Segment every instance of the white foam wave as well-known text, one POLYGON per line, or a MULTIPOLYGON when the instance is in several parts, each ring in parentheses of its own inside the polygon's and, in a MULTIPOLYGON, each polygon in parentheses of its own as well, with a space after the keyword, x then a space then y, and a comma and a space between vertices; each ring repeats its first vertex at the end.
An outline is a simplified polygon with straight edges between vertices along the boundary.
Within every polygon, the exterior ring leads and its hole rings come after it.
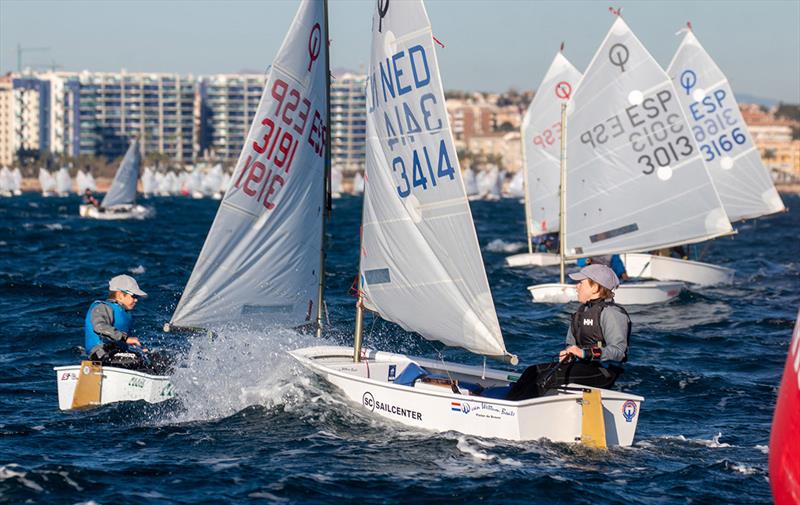
POLYGON ((135 267, 133 267, 128 269, 129 272, 135 275, 137 275, 145 273, 146 269, 143 265, 139 265, 135 267))
POLYGON ((769 452, 769 447, 765 445, 757 445, 753 447, 758 450, 764 454, 768 454, 769 452))
POLYGON ((720 432, 709 440, 705 439, 693 439, 687 438, 683 435, 671 436, 664 436, 663 438, 667 440, 675 440, 697 444, 705 446, 711 448, 727 448, 734 447, 727 443, 720 442, 720 438, 722 437, 722 433, 720 432))
POLYGON ((485 250, 490 252, 503 253, 513 253, 518 251, 527 245, 522 242, 507 242, 501 239, 493 239, 490 243, 486 245, 485 250))
POLYGON ((58 223, 54 223, 50 224, 45 224, 46 229, 53 231, 63 230, 65 228, 62 224, 58 223))
POLYGON ((478 448, 474 447, 467 442, 466 438, 462 436, 463 437, 458 437, 458 439, 456 447, 462 452, 471 456, 476 459, 486 461, 493 460, 495 456, 482 451, 478 448))
POLYGON ((480 461, 490 461, 495 460, 502 465, 515 466, 522 466, 522 463, 512 458, 501 457, 482 450, 478 447, 471 445, 470 441, 484 448, 492 448, 497 447, 497 444, 485 440, 472 438, 468 441, 465 436, 458 436, 456 447, 463 453, 467 454, 480 461))
POLYGON ((287 329, 274 329, 263 333, 235 331, 224 331, 214 336, 197 336, 193 338, 190 349, 179 362, 171 381, 182 404, 181 411, 172 414, 166 422, 183 422, 223 418, 234 414, 251 405, 273 406, 283 404, 290 404, 307 395, 307 385, 311 381, 300 373, 300 366, 286 351, 309 345, 319 345, 320 341, 287 329))
POLYGON ((736 463, 731 463, 731 469, 735 470, 740 473, 746 475, 752 475, 758 472, 758 469, 749 466, 736 463))
POLYGON ((15 479, 25 486, 36 491, 43 492, 43 488, 35 482, 26 478, 28 472, 17 471, 18 465, 14 464, 8 465, 0 465, 0 482, 11 479, 15 479))

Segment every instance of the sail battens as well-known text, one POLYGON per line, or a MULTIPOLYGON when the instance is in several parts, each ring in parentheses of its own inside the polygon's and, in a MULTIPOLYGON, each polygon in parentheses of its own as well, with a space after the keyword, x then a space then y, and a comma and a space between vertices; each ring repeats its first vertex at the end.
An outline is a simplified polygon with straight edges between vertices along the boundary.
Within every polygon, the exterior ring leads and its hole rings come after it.
POLYGON ((364 306, 407 330, 417 332, 425 338, 490 356, 507 355, 486 277, 450 128, 429 21, 421 0, 388 3, 373 15, 373 38, 367 92, 367 151, 360 269, 364 306), (406 122, 409 117, 415 118, 413 131, 408 131, 406 122))
POLYGON ((263 327, 275 324, 299 325, 309 321, 309 307, 315 307, 319 288, 323 193, 325 184, 325 158, 328 62, 323 44, 327 43, 323 2, 303 0, 271 67, 261 98, 229 185, 171 322, 175 326, 215 328, 219 325, 244 323, 263 327))

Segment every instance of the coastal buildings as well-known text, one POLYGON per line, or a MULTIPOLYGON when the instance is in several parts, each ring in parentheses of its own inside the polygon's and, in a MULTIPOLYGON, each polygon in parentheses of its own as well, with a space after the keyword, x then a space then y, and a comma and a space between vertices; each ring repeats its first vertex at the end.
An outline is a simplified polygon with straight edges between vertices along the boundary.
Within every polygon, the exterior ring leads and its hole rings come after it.
POLYGON ((195 114, 198 139, 195 155, 212 160, 236 161, 240 153, 259 103, 267 77, 266 75, 246 74, 221 74, 198 78, 197 84, 197 100, 195 104, 195 114))
POLYGON ((344 175, 349 177, 364 170, 366 151, 366 75, 347 72, 336 77, 331 83, 331 162, 334 167, 341 170, 344 175))
MULTIPOLYGON (((234 164, 245 141, 266 81, 266 74, 220 74, 204 76, 186 76, 170 73, 131 73, 123 72, 22 72, 0 76, 0 165, 13 165, 20 155, 35 159, 42 156, 77 158, 85 155, 115 158, 123 155, 132 137, 139 137, 143 154, 160 161, 187 165, 201 160, 234 164)), ((522 166, 519 132, 522 114, 533 94, 511 90, 502 94, 448 91, 447 109, 456 146, 463 165, 480 171, 482 165, 498 165, 505 171, 514 172, 522 166)), ((333 167, 347 179, 363 171, 366 151, 366 75, 337 70, 332 81, 331 98, 331 146, 333 167)), ((796 106, 766 107, 742 104, 743 115, 764 162, 780 180, 800 180, 800 123, 796 106)))

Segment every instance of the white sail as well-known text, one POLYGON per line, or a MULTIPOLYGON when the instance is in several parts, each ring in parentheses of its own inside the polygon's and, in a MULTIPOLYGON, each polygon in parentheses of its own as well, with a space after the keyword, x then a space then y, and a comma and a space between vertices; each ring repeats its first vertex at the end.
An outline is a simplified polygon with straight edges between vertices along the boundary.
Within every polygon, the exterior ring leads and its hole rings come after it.
POLYGON ((524 170, 520 170, 514 174, 509 183, 508 187, 507 196, 513 198, 520 198, 524 197, 524 170))
POLYGON ((571 97, 583 75, 558 51, 525 114, 521 129, 522 134, 523 166, 526 179, 527 203, 526 211, 528 232, 531 237, 559 231, 560 196, 559 198, 560 171, 561 103, 571 97))
POLYGON ((684 117, 670 79, 631 31, 622 19, 617 18, 573 94, 573 102, 568 109, 567 132, 566 222, 566 256, 574 257, 640 251, 702 241, 732 232, 732 228, 684 117))
POLYGON ((153 171, 151 167, 145 167, 144 171, 141 178, 142 184, 142 193, 147 196, 151 195, 155 193, 157 188, 157 182, 156 175, 153 171))
POLYGON ((22 175, 20 170, 17 166, 11 171, 12 181, 12 191, 16 194, 20 194, 22 187, 22 175))
POLYGON ((364 192, 365 184, 364 178, 360 172, 357 172, 353 178, 352 187, 352 194, 356 195, 360 195, 364 192))
POLYGON ((501 357, 507 355, 484 269, 448 120, 430 24, 422 0, 379 3, 373 18, 373 39, 367 90, 367 150, 360 272, 365 307, 411 331, 416 331, 426 338, 482 354, 501 357))
POLYGON ((694 136, 731 222, 752 218, 783 211, 785 207, 774 185, 769 172, 762 162, 757 148, 741 114, 728 80, 691 31, 687 31, 668 69, 668 74, 672 78, 676 92, 694 136))
POLYGON ((466 193, 468 196, 477 195, 479 191, 474 171, 470 168, 466 168, 463 172, 463 181, 465 188, 466 193))
POLYGON ((342 190, 343 172, 341 167, 337 166, 332 166, 331 171, 331 193, 334 195, 340 195, 342 190))
POLYGON ((141 158, 138 139, 135 139, 129 147, 116 173, 108 192, 101 203, 101 207, 108 208, 117 205, 128 204, 132 204, 136 202, 137 183, 140 168, 141 158))
POLYGON ((0 169, 0 193, 11 193, 13 185, 12 172, 5 166, 0 169))
POLYGON ((40 168, 38 177, 42 193, 45 194, 52 192, 56 189, 56 183, 55 179, 51 173, 45 168, 40 168))
POLYGON ((56 190, 60 195, 65 196, 71 191, 72 187, 72 180, 69 173, 68 169, 65 167, 60 168, 55 177, 56 186, 56 190))
POLYGON ((171 321, 174 326, 215 328, 228 323, 257 325, 282 324, 301 324, 315 315, 319 276, 323 203, 327 105, 327 71, 324 2, 303 0, 274 61, 255 116, 232 178, 196 264, 171 321))

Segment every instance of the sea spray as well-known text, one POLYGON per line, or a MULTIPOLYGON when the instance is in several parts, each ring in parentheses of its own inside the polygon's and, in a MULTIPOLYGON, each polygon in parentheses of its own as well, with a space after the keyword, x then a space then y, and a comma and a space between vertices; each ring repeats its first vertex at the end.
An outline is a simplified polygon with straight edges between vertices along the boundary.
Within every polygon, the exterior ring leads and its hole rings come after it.
POLYGON ((232 415, 251 405, 274 406, 303 394, 301 383, 307 382, 302 373, 302 368, 287 352, 291 350, 310 345, 319 345, 320 341, 292 330, 277 328, 262 332, 236 330, 224 330, 211 336, 197 335, 192 337, 188 351, 179 359, 171 381, 180 402, 180 409, 172 414, 168 420, 182 422, 216 419, 232 415))

